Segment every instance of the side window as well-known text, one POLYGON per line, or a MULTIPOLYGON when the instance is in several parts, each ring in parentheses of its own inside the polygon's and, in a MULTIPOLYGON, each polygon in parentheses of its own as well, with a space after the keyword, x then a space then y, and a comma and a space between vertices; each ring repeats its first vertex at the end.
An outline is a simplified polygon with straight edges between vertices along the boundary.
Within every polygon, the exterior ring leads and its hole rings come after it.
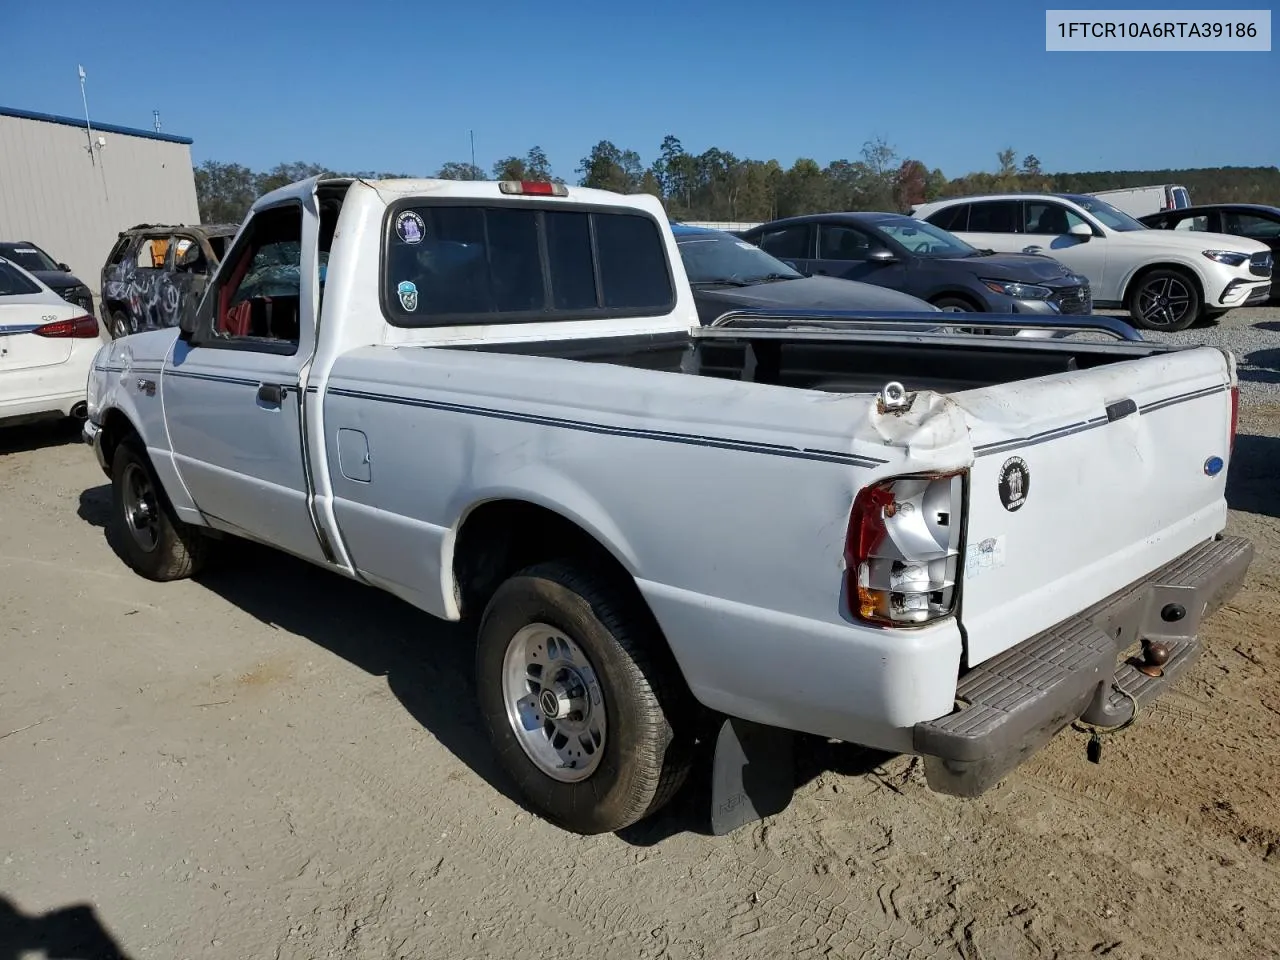
POLYGON ((986 201, 971 204, 967 232, 984 233, 1014 233, 1018 231, 1018 213, 1019 201, 1003 200, 1001 201, 986 201))
POLYGON ((203 275, 208 272, 208 263, 200 244, 195 238, 187 236, 175 236, 172 243, 172 270, 177 273, 203 275))
POLYGON ((229 253, 230 265, 203 299, 197 325, 197 343, 216 343, 273 344, 277 348, 290 345, 296 350, 300 329, 300 297, 302 209, 294 203, 265 210, 255 215, 240 241, 229 253))
POLYGON ((120 237, 110 253, 107 262, 108 266, 115 266, 121 264, 126 258, 133 240, 132 236, 127 236, 120 237))
POLYGON ((926 221, 944 230, 951 232, 966 232, 968 227, 970 204, 957 204, 938 211, 925 218, 926 221))
POLYGON ((806 224, 763 233, 759 245, 764 251, 780 259, 805 259, 810 256, 808 242, 809 230, 806 224))
POLYGON ((512 320, 585 319, 598 316, 660 314, 670 311, 675 299, 663 238, 653 218, 637 214, 519 205, 497 206, 426 204, 399 209, 392 215, 384 262, 383 301, 391 322, 408 326, 471 321, 494 322, 493 314, 510 314, 512 320))
POLYGON ((1184 217, 1176 222, 1172 229, 1179 231, 1185 231, 1208 232, 1209 228, 1208 221, 1208 216, 1202 215, 1203 216, 1184 217))
POLYGON ((1255 215, 1228 211, 1224 211, 1222 215, 1223 223, 1223 232, 1232 235, 1255 239, 1262 241, 1273 241, 1280 237, 1280 222, 1263 218, 1255 215))
POLYGON ((1066 235, 1072 226, 1085 223, 1084 219, 1060 204, 1041 201, 1025 201, 1023 205, 1024 215, 1023 232, 1030 234, 1051 235, 1066 235))
POLYGON ((872 238, 862 231, 844 225, 822 224, 818 226, 818 259, 857 261, 866 260, 868 255, 873 248, 880 245, 873 242, 872 238))
POLYGON ((135 266, 140 269, 163 269, 169 244, 168 236, 152 236, 143 238, 136 251, 135 266))

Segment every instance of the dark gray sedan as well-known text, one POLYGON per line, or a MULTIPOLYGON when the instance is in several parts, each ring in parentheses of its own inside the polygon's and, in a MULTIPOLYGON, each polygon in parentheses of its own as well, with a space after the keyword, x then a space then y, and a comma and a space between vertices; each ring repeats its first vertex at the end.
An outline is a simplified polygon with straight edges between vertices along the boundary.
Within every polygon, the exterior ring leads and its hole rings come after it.
POLYGON ((693 292, 701 323, 708 325, 718 317, 735 310, 802 309, 821 311, 863 310, 877 313, 933 311, 938 309, 912 296, 878 286, 828 277, 808 277, 741 239, 721 231, 675 223, 672 228, 693 292))
POLYGON ((777 220, 742 232, 742 238, 807 273, 832 276, 881 286, 918 297, 944 310, 1034 314, 1046 316, 1091 314, 1092 300, 1088 281, 1049 256, 995 253, 976 248, 930 223, 894 213, 827 213, 777 220))

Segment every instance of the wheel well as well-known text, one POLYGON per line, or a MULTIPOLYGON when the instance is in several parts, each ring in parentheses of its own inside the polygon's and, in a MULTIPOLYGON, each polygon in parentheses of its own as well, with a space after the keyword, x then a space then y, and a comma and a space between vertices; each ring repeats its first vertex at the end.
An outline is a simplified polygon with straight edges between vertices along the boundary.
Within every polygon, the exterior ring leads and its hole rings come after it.
POLYGON ((582 561, 590 569, 602 572, 633 590, 638 597, 639 590, 626 567, 590 533, 574 522, 549 509, 526 501, 501 500, 487 502, 474 509, 466 518, 456 537, 452 566, 459 605, 464 618, 478 617, 500 584, 518 571, 535 563, 556 560, 582 561))
POLYGON ((107 472, 109 473, 115 452, 122 441, 131 436, 139 436, 138 432, 127 416, 119 410, 114 408, 108 411, 101 424, 101 436, 100 443, 107 472))
POLYGON ((946 299, 957 300, 967 303, 973 308, 975 312, 983 312, 984 308, 973 296, 965 292, 955 291, 942 291, 931 296, 928 302, 936 306, 937 301, 946 299))
POLYGON ((1141 280, 1153 272, 1159 270, 1165 270, 1177 273, 1192 283, 1199 298, 1202 308, 1205 301, 1205 292, 1199 276, 1191 269, 1183 265, 1175 263, 1157 263, 1142 267, 1131 276, 1121 295, 1121 303, 1127 306, 1131 294, 1141 280))

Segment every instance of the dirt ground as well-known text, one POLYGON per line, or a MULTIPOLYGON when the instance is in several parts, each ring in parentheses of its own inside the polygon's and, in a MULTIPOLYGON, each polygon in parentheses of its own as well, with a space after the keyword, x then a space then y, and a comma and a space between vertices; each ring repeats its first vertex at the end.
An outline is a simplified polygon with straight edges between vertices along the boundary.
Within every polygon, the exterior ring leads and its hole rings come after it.
POLYGON ((267 551, 246 550, 241 568, 162 586, 131 575, 104 541, 108 488, 90 453, 68 429, 21 428, 0 436, 0 960, 45 956, 86 960, 118 951, 132 958, 597 958, 890 957, 913 958, 1264 958, 1280 956, 1280 405, 1246 405, 1229 487, 1231 531, 1252 537, 1259 552, 1245 589, 1207 625, 1207 650, 1192 673, 1125 733, 1108 739, 1100 765, 1085 761, 1085 736, 1067 730, 987 797, 969 802, 930 794, 912 760, 811 743, 800 758, 802 786, 786 812, 725 839, 707 836, 696 783, 660 819, 624 834, 585 839, 563 833, 524 811, 494 767, 469 691, 471 651, 465 637, 388 597, 267 551))

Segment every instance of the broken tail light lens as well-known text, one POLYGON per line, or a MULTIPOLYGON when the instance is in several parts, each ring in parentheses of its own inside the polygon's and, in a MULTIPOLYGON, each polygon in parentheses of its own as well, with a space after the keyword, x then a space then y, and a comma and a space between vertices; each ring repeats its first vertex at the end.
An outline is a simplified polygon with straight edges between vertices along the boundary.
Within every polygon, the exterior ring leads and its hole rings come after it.
POLYGON ((97 318, 87 315, 79 317, 47 323, 38 327, 31 331, 35 335, 47 338, 63 338, 86 339, 98 338, 100 334, 97 318))
POLYGON ((883 626, 917 626, 951 615, 955 607, 963 506, 964 472, 941 475, 914 476, 886 479, 864 487, 854 500, 846 543, 846 591, 853 616, 865 622, 883 626))

